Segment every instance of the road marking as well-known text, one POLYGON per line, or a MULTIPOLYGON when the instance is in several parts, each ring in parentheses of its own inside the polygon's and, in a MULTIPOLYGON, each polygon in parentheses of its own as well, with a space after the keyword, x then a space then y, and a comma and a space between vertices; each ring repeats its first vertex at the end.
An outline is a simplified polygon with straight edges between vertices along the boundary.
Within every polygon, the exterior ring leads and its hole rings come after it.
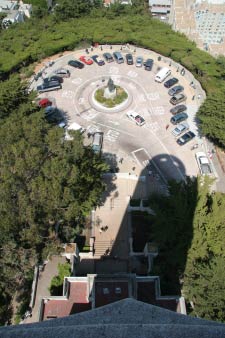
POLYGON ((109 122, 117 126, 121 124, 118 122, 113 121, 109 120, 108 122, 109 122))
POLYGON ((85 119, 86 120, 91 120, 95 118, 95 117, 100 113, 94 110, 90 109, 90 110, 81 114, 81 117, 85 119))
POLYGON ((148 93, 147 96, 148 100, 152 101, 156 100, 160 98, 160 96, 158 92, 150 92, 152 93, 148 93))
POLYGON ((132 83, 129 83, 128 86, 131 90, 136 90, 137 87, 132 83))
POLYGON ((114 142, 112 143, 116 142, 116 141, 120 134, 118 131, 113 130, 109 130, 105 135, 104 133, 104 140, 106 140, 110 142, 114 142))
POLYGON ((78 101, 78 104, 81 105, 85 103, 86 99, 84 97, 80 97, 78 101))
POLYGON ((130 71, 126 74, 131 78, 135 78, 139 75, 134 71, 130 71))
POLYGON ((89 133, 101 132, 101 131, 99 127, 95 125, 90 125, 86 128, 89 133))
POLYGON ((64 98, 72 98, 74 96, 74 92, 69 90, 65 90, 61 91, 61 97, 64 98))
POLYGON ((135 137, 135 135, 129 133, 122 130, 121 130, 114 128, 111 126, 106 125, 101 123, 95 122, 97 124, 103 127, 107 128, 112 129, 119 132, 119 133, 127 135, 133 137, 135 137))
POLYGON ((119 68, 114 66, 113 66, 109 68, 109 73, 112 74, 118 74, 119 72, 119 68))
POLYGON ((148 123, 143 126, 147 129, 149 129, 154 133, 155 133, 161 129, 161 127, 160 127, 158 122, 154 122, 152 123, 148 123))
POLYGON ((156 115, 154 116, 163 115, 165 114, 165 108, 162 106, 157 106, 152 108, 151 115, 156 115))
POLYGON ((114 83, 119 84, 121 81, 121 76, 113 75, 111 77, 114 82, 114 83))
POLYGON ((142 95, 138 95, 137 100, 141 102, 146 102, 147 100, 144 94, 140 94, 142 95))
POLYGON ((82 81, 82 79, 80 78, 76 78, 71 81, 73 84, 79 85, 82 81))

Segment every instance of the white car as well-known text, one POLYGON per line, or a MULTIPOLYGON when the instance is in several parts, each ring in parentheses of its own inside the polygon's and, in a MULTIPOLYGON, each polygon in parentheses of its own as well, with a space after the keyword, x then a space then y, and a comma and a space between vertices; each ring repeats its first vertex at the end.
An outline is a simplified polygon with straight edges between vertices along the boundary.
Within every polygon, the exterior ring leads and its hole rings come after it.
POLYGON ((187 122, 183 122, 179 124, 172 130, 172 134, 176 137, 177 137, 183 133, 183 132, 188 130, 189 128, 189 126, 187 122))
POLYGON ((195 155, 197 163, 199 167, 200 173, 202 175, 211 175, 213 173, 209 160, 204 152, 197 152, 195 155))
POLYGON ((127 117, 134 121, 138 126, 141 126, 145 124, 145 122, 144 118, 135 112, 131 111, 132 112, 127 112, 127 117))

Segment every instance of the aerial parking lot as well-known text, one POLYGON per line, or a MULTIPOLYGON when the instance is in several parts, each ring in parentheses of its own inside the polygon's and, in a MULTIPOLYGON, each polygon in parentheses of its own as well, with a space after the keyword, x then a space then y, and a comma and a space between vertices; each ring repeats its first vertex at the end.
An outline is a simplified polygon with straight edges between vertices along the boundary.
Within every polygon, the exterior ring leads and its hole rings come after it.
POLYGON ((128 172, 134 164, 140 172, 146 168, 149 161, 152 161, 162 177, 168 179, 183 180, 186 175, 195 176, 200 172, 195 156, 195 151, 205 151, 203 142, 199 136, 198 130, 195 119, 195 115, 205 95, 200 86, 192 75, 171 60, 163 58, 153 52, 144 49, 127 46, 101 46, 88 51, 78 50, 56 59, 53 65, 45 69, 45 73, 38 80, 33 82, 31 86, 34 90, 43 83, 43 77, 51 77, 60 68, 66 69, 70 77, 65 76, 57 89, 40 93, 38 97, 49 99, 61 110, 66 114, 66 124, 70 125, 75 122, 82 126, 86 131, 85 136, 88 142, 88 135, 98 132, 103 133, 103 153, 116 155, 118 160, 122 158, 127 164, 128 172), (110 77, 116 86, 122 87, 127 94, 127 99, 121 104, 112 108, 106 108, 96 102, 94 98, 96 90, 107 85, 110 77), (156 76, 163 67, 169 69, 169 74, 161 83, 154 80, 156 76), (175 125, 171 122, 171 118, 179 114, 188 114, 175 125), (117 51, 123 56, 123 62, 110 58, 117 51), (171 103, 174 92, 177 100, 182 98, 180 102, 171 103), (130 53, 133 57, 133 63, 126 55, 130 53), (191 131, 191 138, 182 136, 191 131), (179 109, 172 109, 180 104, 184 107, 179 109), (145 60, 152 59, 146 66, 145 60), (168 82, 172 78, 177 79, 168 82), (185 126, 179 126, 183 122, 185 126))

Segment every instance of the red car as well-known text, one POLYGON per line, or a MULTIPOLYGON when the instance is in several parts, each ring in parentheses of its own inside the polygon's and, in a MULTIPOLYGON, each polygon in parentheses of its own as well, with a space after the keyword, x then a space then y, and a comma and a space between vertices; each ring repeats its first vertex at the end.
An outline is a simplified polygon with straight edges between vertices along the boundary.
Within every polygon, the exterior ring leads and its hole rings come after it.
POLYGON ((41 99, 38 103, 38 106, 42 108, 45 108, 52 105, 52 103, 49 99, 45 98, 41 99))
POLYGON ((78 59, 87 65, 89 65, 93 64, 93 60, 85 56, 82 56, 78 59))

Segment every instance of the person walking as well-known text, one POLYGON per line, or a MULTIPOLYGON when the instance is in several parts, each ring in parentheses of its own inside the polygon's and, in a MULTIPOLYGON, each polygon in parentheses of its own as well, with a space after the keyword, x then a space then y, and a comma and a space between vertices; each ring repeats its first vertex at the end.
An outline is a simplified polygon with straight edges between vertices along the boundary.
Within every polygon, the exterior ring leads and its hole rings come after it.
POLYGON ((167 131, 169 127, 169 124, 167 124, 165 128, 166 128, 167 131))

